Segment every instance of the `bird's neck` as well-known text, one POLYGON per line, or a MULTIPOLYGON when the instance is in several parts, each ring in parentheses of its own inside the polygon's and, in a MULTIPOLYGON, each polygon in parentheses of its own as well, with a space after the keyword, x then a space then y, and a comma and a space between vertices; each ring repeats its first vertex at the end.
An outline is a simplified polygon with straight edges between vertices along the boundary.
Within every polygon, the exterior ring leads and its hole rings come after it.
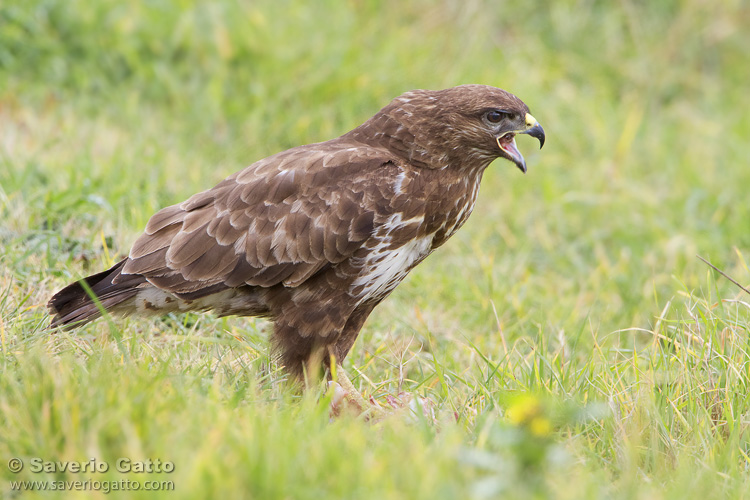
POLYGON ((483 171, 493 159, 472 155, 451 146, 451 137, 443 137, 449 134, 449 130, 436 126, 418 118, 407 109, 402 108, 390 109, 386 107, 363 124, 341 137, 385 149, 414 166, 422 168, 438 169, 451 168, 460 170, 483 171))

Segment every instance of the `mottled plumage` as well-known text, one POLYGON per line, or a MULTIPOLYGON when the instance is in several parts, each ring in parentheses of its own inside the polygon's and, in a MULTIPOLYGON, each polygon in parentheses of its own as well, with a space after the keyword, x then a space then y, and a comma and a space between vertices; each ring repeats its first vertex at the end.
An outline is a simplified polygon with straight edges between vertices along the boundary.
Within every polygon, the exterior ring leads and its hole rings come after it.
MULTIPOLYGON (((300 376, 309 360, 344 359, 372 309, 402 281, 409 271, 463 226, 474 207, 483 171, 495 158, 506 157, 525 171, 525 164, 512 139, 516 133, 528 133, 544 142, 543 132, 521 100, 503 90, 479 85, 467 85, 439 91, 415 90, 397 98, 361 126, 331 141, 293 148, 263 159, 182 203, 162 209, 151 218, 127 257, 109 270, 84 279, 103 307, 114 313, 164 313, 172 311, 213 310, 220 315, 244 315, 270 318, 274 325, 273 340, 287 369, 300 376)), ((48 305, 55 316, 51 326, 79 325, 98 317, 99 311, 80 283, 74 283, 56 294, 48 305)))

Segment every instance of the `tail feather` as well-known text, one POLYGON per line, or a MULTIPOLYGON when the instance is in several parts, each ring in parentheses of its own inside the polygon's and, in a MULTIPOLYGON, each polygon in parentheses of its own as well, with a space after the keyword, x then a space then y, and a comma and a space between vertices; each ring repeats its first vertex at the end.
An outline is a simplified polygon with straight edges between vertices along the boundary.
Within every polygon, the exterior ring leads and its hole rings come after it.
MULTIPOLYGON (((50 326, 70 328, 81 326, 101 316, 100 309, 83 286, 80 281, 67 286, 55 294, 48 303, 48 307, 54 317, 50 326)), ((137 275, 125 275, 119 279, 117 283, 112 282, 120 275, 127 259, 124 259, 110 269, 85 278, 83 280, 96 297, 104 310, 110 310, 135 297, 141 286, 147 282, 143 276, 137 275)))

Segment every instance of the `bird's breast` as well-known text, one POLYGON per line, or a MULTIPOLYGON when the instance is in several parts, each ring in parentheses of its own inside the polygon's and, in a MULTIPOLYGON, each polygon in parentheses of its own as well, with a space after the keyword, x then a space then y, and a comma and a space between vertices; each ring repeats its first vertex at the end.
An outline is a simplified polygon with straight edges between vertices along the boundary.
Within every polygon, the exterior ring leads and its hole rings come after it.
MULTIPOLYGON (((407 203, 395 203, 394 206, 405 206, 404 212, 393 213, 380 223, 375 233, 364 246, 364 253, 350 262, 358 272, 350 287, 350 295, 357 298, 360 303, 371 299, 382 300, 404 279, 411 270, 448 239, 465 223, 473 210, 477 195, 480 177, 471 179, 461 179, 455 182, 446 184, 444 190, 438 190, 420 204, 415 200, 411 206, 407 203)), ((396 193, 404 186, 404 180, 397 176, 396 193)))
POLYGON ((359 276, 353 281, 350 293, 361 301, 372 299, 381 299, 388 295, 407 275, 409 271, 430 254, 433 249, 433 242, 434 234, 412 239, 400 246, 394 247, 391 242, 386 239, 372 248, 362 265, 359 276))

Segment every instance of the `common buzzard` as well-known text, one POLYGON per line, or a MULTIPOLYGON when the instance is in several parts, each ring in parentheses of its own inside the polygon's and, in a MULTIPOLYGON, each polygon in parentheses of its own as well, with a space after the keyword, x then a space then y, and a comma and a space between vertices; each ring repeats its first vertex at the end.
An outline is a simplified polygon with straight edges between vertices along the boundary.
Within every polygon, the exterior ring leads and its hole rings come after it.
POLYGON ((408 272, 449 239, 463 225, 473 210, 484 170, 499 156, 511 161, 525 173, 525 162, 515 143, 515 134, 530 134, 544 144, 544 131, 520 99, 501 89, 480 85, 464 85, 439 91, 415 90, 399 96, 359 127, 330 141, 292 148, 259 161, 226 178, 216 186, 154 214, 126 257, 111 268, 63 288, 47 304, 54 317, 52 327, 82 325, 100 316, 100 307, 116 314, 214 310, 217 314, 265 317, 273 321, 273 342, 288 372, 300 378, 312 363, 341 362, 350 350, 370 312, 407 276, 408 272))

